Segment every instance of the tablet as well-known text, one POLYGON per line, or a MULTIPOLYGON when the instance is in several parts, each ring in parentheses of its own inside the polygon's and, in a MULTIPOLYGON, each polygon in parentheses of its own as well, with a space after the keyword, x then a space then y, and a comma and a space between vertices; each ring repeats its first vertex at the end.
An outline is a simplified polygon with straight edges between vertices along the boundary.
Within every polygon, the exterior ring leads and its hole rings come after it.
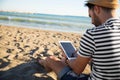
POLYGON ((76 49, 71 42, 72 41, 59 41, 61 47, 63 51, 64 52, 68 59, 75 59, 76 57, 76 49))

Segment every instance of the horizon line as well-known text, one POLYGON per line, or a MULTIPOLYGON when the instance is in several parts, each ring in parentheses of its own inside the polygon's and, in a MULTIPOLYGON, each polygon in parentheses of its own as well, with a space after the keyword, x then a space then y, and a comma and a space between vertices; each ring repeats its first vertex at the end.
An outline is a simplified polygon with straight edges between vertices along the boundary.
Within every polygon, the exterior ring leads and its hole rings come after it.
POLYGON ((79 16, 77 17, 81 16, 85 17, 89 17, 90 16, 80 15, 76 15, 64 14, 51 13, 45 13, 35 12, 23 11, 14 11, 4 10, 0 10, 0 12, 15 12, 22 13, 35 14, 45 14, 52 15, 65 16, 79 16))

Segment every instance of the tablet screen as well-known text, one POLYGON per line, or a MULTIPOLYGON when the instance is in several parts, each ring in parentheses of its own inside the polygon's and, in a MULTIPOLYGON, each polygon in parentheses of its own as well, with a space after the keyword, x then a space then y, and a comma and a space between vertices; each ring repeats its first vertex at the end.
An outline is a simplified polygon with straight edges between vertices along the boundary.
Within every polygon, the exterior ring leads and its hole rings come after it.
POLYGON ((61 44, 65 52, 69 58, 72 57, 74 57, 75 49, 71 43, 72 42, 61 42, 61 44))

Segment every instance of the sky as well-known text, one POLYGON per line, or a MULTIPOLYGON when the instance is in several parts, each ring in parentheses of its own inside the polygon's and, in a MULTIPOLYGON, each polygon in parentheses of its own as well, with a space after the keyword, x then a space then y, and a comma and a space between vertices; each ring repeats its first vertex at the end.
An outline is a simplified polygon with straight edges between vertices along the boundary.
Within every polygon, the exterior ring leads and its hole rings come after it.
MULTIPOLYGON (((68 15, 83 16, 88 16, 88 11, 87 7, 84 6, 86 0, 0 0, 0 11, 10 11, 21 12, 25 12, 38 13, 53 14, 64 15, 68 15)), ((118 12, 119 15, 120 13, 120 9, 116 12, 118 12)))

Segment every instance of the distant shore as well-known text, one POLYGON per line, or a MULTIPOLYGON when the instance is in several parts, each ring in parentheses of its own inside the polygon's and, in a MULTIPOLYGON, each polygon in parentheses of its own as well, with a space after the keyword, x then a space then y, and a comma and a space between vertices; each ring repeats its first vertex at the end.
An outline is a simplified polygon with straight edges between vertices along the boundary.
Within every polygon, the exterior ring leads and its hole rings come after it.
MULTIPOLYGON (((61 50, 59 47, 59 43, 57 43, 61 40, 71 41, 75 46, 77 48, 79 48, 79 43, 81 36, 81 34, 75 33, 64 32, 50 31, 46 30, 42 30, 27 28, 16 27, 12 26, 8 26, 0 25, 0 80, 14 80, 12 79, 19 80, 53 80, 57 80, 56 75, 52 72, 53 73, 48 73, 37 63, 36 63, 34 59, 40 57, 44 58, 50 55, 55 55, 55 56, 60 58, 61 56, 61 50)), ((83 72, 85 73, 89 73, 89 69, 87 69, 83 72)))

